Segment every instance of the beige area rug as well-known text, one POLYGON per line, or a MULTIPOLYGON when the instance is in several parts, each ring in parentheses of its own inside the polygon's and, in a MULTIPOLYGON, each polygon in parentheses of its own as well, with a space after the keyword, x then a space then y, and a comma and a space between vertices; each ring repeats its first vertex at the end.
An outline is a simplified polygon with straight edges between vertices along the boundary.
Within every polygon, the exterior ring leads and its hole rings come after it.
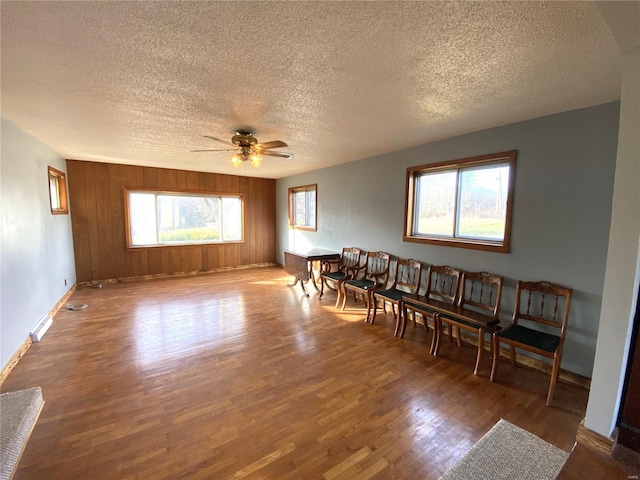
POLYGON ((23 451, 44 404, 40 387, 35 387, 30 389, 13 392, 8 392, 0 395, 0 480, 6 480, 10 479, 23 451))
POLYGON ((452 467, 439 480, 555 480, 567 459, 569 454, 543 440, 529 432, 501 419, 452 467))

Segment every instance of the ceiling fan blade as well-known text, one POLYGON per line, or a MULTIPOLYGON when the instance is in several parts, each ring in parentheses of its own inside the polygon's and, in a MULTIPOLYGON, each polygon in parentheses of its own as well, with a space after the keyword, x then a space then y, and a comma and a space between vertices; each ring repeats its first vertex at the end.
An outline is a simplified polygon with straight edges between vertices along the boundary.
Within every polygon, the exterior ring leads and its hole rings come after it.
POLYGON ((226 140, 221 139, 208 135, 203 135, 204 137, 229 145, 234 146, 234 144, 226 140))
POLYGON ((217 152, 230 151, 234 151, 237 149, 235 148, 226 148, 224 149, 205 149, 191 150, 191 152, 217 152))
POLYGON ((293 157, 293 154, 284 152, 283 152, 260 151, 261 156, 262 155, 268 156, 279 157, 288 159, 293 157))
POLYGON ((275 148, 285 147, 289 146, 284 142, 280 141, 271 141, 264 143, 256 144, 255 147, 260 150, 275 148))

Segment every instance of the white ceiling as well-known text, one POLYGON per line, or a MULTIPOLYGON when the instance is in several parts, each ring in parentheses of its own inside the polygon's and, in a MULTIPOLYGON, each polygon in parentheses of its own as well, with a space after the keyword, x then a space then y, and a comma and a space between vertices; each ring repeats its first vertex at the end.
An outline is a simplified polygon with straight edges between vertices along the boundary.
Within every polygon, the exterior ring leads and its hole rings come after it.
POLYGON ((322 168, 469 132, 620 99, 621 52, 594 2, 446 2, 442 1, 402 2, 1 2, 1 114, 67 158, 277 178, 322 168), (191 149, 224 148, 204 135, 229 138, 238 127, 253 127, 259 141, 283 140, 290 145, 280 150, 295 154, 291 160, 266 157, 261 169, 233 169, 224 153, 190 153, 191 149))

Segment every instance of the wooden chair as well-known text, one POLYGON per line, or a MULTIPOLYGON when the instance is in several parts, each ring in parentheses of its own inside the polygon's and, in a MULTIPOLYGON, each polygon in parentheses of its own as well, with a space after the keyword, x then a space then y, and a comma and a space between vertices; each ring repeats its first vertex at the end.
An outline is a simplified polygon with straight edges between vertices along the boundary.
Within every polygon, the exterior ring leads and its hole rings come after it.
POLYGON ((546 405, 550 407, 560 367, 572 294, 572 290, 549 282, 529 282, 519 281, 517 285, 515 306, 511 324, 503 330, 495 331, 492 336, 494 353, 490 380, 493 381, 497 370, 500 342, 510 345, 511 362, 515 367, 515 347, 553 359, 550 383, 547 398, 546 405), (526 320, 525 325, 521 324, 520 320, 526 320), (541 328, 531 328, 533 325, 541 328))
POLYGON ((377 312, 377 304, 380 299, 383 303, 383 307, 387 302, 392 304, 392 312, 396 321, 394 333, 398 330, 400 323, 400 308, 396 309, 405 294, 413 294, 417 293, 421 281, 422 263, 412 259, 398 259, 396 263, 395 277, 393 283, 389 288, 382 290, 376 290, 372 292, 373 308, 372 316, 370 321, 373 325, 377 312))
MULTIPOLYGON (((466 309, 479 312, 495 319, 497 326, 502 292, 503 278, 486 272, 463 272, 460 282, 460 291, 458 299, 458 306, 462 309, 466 309)), ((472 323, 459 318, 449 317, 443 314, 440 317, 440 321, 447 324, 450 340, 452 340, 452 325, 457 331, 457 344, 461 346, 460 328, 478 334, 478 350, 474 373, 477 374, 484 350, 484 337, 488 327, 472 323)), ((435 356, 439 352, 436 347, 435 356)), ((490 334, 493 331, 489 327, 490 334)))
POLYGON ((390 255, 385 252, 368 252, 365 263, 361 266, 347 268, 347 274, 350 277, 342 283, 343 295, 342 310, 344 310, 348 296, 348 292, 352 290, 355 300, 356 294, 360 294, 363 298, 367 307, 367 313, 365 319, 366 323, 369 319, 372 302, 371 296, 373 291, 379 290, 385 288, 388 279, 390 264, 390 255))
POLYGON ((357 248, 349 247, 351 248, 343 248, 341 256, 338 260, 323 261, 320 275, 321 287, 319 298, 323 297, 325 284, 329 289, 333 289, 337 292, 336 309, 340 304, 342 288, 342 282, 347 278, 347 268, 358 266, 360 262, 361 250, 357 248))
MULTIPOLYGON (((427 275, 427 282, 424 296, 430 299, 441 301, 453 305, 457 302, 459 284, 462 271, 456 268, 448 266, 439 266, 431 265, 428 270, 427 275)), ((428 330, 428 318, 434 322, 434 330, 438 328, 435 322, 437 314, 409 301, 402 301, 402 325, 397 335, 403 338, 405 331, 409 311, 414 315, 419 314, 424 318, 424 327, 428 330)), ((430 349, 430 353, 434 353, 437 349, 437 344, 439 335, 434 334, 430 349)))

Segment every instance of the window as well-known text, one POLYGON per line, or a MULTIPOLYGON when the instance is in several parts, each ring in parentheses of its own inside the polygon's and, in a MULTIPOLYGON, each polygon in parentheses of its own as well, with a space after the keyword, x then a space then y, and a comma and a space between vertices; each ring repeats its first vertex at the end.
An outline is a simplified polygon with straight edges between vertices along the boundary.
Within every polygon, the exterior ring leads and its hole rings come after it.
POLYGON ((317 231, 316 220, 317 222, 317 184, 304 186, 289 188, 289 224, 290 228, 313 231, 317 231))
POLYGON ((225 195, 176 191, 156 191, 141 189, 125 189, 125 207, 127 222, 127 247, 136 247, 205 244, 243 241, 243 204, 242 197, 238 195, 225 195))
POLYGON ((54 168, 49 166, 48 169, 49 193, 51 212, 53 215, 64 214, 68 214, 68 201, 67 197, 66 174, 54 168))
POLYGON ((409 168, 407 170, 405 241, 435 244, 500 252, 505 253, 509 251, 516 151, 505 152, 409 168))

